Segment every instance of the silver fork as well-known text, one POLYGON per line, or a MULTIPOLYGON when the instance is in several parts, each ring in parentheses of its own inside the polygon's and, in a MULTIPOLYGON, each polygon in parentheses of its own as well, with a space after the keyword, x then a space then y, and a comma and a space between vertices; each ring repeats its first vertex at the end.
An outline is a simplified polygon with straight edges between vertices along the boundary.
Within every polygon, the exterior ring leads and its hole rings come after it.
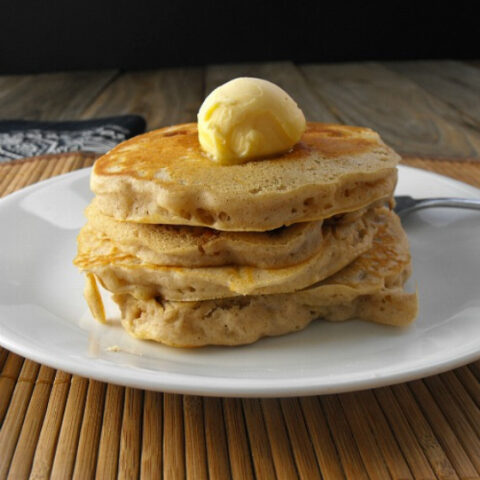
POLYGON ((480 210, 480 199, 454 198, 455 197, 447 198, 433 198, 415 199, 409 196, 395 196, 395 211, 398 215, 403 216, 413 211, 433 207, 444 207, 480 210))

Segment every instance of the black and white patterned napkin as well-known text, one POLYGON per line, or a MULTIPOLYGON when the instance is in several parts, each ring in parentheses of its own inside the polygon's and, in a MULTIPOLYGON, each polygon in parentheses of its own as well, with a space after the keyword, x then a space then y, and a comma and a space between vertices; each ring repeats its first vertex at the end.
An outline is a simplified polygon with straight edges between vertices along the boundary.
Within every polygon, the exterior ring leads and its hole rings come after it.
POLYGON ((81 121, 50 122, 18 120, 0 120, 0 162, 27 157, 49 154, 79 151, 105 153, 119 143, 131 137, 144 132, 146 127, 145 120, 139 115, 125 115, 121 116, 81 121))

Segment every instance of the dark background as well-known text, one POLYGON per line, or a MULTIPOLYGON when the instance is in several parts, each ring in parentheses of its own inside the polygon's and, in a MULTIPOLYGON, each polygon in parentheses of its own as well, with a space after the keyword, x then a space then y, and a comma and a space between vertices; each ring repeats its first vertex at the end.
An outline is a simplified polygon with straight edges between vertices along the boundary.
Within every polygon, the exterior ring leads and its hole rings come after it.
POLYGON ((244 61, 289 60, 300 62, 331 62, 338 61, 431 58, 462 58, 479 58, 478 19, 471 9, 462 9, 460 3, 448 2, 448 6, 432 3, 391 1, 382 3, 372 2, 255 2, 169 1, 145 2, 123 1, 111 2, 87 0, 79 1, 12 0, 1 4, 0 53, 0 73, 21 73, 64 70, 111 68, 136 69, 244 61))

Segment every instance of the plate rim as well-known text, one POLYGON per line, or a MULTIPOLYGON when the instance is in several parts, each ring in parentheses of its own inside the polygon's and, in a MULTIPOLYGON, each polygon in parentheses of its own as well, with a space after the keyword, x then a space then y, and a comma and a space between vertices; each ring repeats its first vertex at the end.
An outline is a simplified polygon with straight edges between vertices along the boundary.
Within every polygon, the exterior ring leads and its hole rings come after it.
POLYGON ((214 397, 263 398, 269 398, 307 396, 344 393, 388 386, 415 380, 439 374, 465 365, 480 358, 480 348, 465 355, 439 362, 434 365, 428 364, 420 368, 416 367, 393 374, 385 375, 378 375, 371 378, 360 378, 354 381, 350 380, 323 385, 315 384, 315 379, 323 377, 308 377, 293 385, 270 385, 285 382, 284 378, 271 380, 247 378, 236 379, 230 384, 224 384, 221 389, 214 381, 224 380, 228 381, 228 377, 210 377, 214 382, 205 381, 206 377, 184 374, 177 374, 163 371, 155 373, 174 377, 170 381, 161 383, 143 380, 135 381, 135 376, 118 373, 119 365, 114 364, 115 373, 107 378, 89 365, 75 366, 73 360, 55 361, 45 353, 31 353, 22 347, 3 340, 0 335, 0 344, 8 350, 25 358, 46 366, 72 374, 99 381, 129 387, 161 392, 214 397), (185 383, 186 378, 192 383, 185 383), (306 381, 314 383, 306 385, 306 381))

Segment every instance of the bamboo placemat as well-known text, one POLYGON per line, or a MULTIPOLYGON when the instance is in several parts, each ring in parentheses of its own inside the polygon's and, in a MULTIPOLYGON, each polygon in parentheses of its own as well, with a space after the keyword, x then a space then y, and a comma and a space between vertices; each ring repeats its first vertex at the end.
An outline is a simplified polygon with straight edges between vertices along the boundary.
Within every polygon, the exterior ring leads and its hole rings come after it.
MULTIPOLYGON (((425 379, 388 387, 347 394, 281 399, 244 399, 210 398, 145 391, 98 382, 51 369, 20 357, 0 348, 0 478, 110 479, 156 478, 223 479, 279 478, 400 479, 418 478, 465 479, 480 478, 480 362, 425 379)), ((42 157, 0 165, 0 195, 5 195, 34 182, 93 164, 92 155, 67 154, 53 157, 42 157)), ((438 172, 480 187, 480 163, 416 158, 405 158, 405 164, 438 172)))

